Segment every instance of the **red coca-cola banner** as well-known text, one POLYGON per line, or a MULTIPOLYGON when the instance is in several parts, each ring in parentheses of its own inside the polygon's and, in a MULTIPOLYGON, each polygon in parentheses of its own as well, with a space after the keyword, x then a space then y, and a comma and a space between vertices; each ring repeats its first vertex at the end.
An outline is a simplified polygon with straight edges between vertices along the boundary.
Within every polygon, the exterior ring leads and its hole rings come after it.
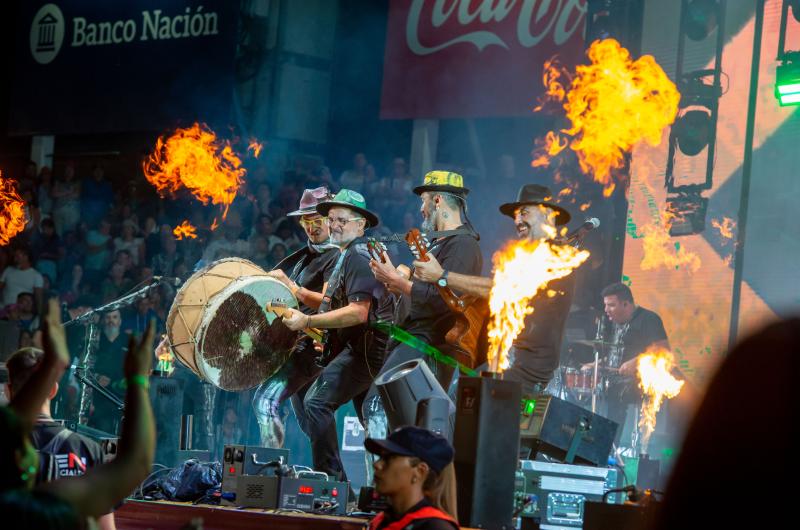
POLYGON ((562 64, 571 67, 582 58, 586 8, 585 0, 390 0, 382 93, 381 118, 388 119, 473 117, 524 115, 530 113, 544 90, 542 83, 542 67, 545 60, 557 54, 562 64))

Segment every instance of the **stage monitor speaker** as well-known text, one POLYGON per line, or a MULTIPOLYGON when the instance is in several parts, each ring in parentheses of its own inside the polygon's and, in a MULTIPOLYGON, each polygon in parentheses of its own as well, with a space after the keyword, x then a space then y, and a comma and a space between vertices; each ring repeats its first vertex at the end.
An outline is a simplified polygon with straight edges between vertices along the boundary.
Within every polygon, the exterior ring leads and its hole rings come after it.
POLYGON ((568 463, 577 463, 606 466, 618 425, 610 420, 569 402, 547 394, 541 394, 523 404, 521 422, 521 444, 531 449, 531 460, 536 454, 541 453, 568 463))
POLYGON ((516 467, 518 463, 521 391, 519 383, 484 377, 461 377, 458 382, 455 427, 453 439, 457 488, 459 521, 464 526, 499 530, 513 528, 512 523, 516 467))

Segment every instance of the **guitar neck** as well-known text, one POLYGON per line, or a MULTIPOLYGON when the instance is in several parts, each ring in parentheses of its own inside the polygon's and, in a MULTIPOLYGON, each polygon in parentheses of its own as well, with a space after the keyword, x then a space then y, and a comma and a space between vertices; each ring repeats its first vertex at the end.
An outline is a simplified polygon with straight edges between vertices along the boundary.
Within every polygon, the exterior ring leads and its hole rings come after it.
MULTIPOLYGON (((286 305, 281 303, 267 303, 266 310, 273 313, 277 316, 282 318, 284 316, 288 313, 290 308, 286 305)), ((324 338, 324 332, 317 328, 310 327, 302 330, 307 336, 318 342, 322 342, 324 338)))

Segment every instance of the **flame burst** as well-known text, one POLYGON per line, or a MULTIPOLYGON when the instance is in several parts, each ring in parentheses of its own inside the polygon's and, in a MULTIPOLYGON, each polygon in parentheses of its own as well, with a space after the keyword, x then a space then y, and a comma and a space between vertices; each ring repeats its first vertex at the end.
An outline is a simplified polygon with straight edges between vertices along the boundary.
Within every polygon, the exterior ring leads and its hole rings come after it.
POLYGON ((736 224, 731 218, 727 217, 723 217, 722 223, 716 219, 712 219, 711 223, 713 227, 717 229, 722 237, 729 240, 733 238, 733 230, 736 224))
MULTIPOLYGON (((512 242, 494 255, 494 279, 489 301, 490 311, 488 361, 492 371, 503 371, 509 364, 507 353, 515 339, 524 327, 524 320, 527 315, 533 313, 535 309, 530 303, 536 294, 546 289, 549 282, 567 276, 589 257, 589 252, 569 246, 554 245, 544 240, 523 240, 512 242)), ((549 290, 547 296, 555 296, 555 291, 549 290)))
MULTIPOLYGON (((576 152, 582 172, 593 175, 594 180, 604 186, 604 196, 611 196, 615 187, 611 171, 624 166, 626 154, 643 141, 655 146, 661 142, 663 129, 675 121, 680 95, 676 87, 651 55, 645 55, 634 61, 629 52, 613 39, 592 42, 587 54, 591 62, 587 65, 579 65, 568 89, 564 92, 561 80, 564 75, 552 61, 546 62, 544 77, 548 98, 561 97, 566 114, 572 126, 559 132, 570 138, 569 147, 576 152)), ((546 165, 553 142, 546 140, 535 156, 534 165, 546 165)))
POLYGON ((26 224, 26 217, 24 208, 25 204, 17 191, 16 185, 14 181, 3 178, 0 172, 0 246, 6 246, 18 234, 23 231, 26 224))
POLYGON ((701 259, 697 254, 688 250, 678 242, 673 242, 669 232, 669 214, 662 213, 662 223, 651 223, 642 227, 643 256, 640 266, 642 270, 652 270, 662 267, 670 269, 677 269, 683 267, 693 273, 701 267, 701 259))
POLYGON ((247 150, 252 153, 255 158, 258 158, 263 148, 263 144, 259 143, 254 138, 249 144, 247 150))
POLYGON ((685 382, 674 377, 671 372, 674 365, 674 357, 671 352, 661 349, 647 351, 638 358, 637 365, 637 375, 640 388, 645 396, 642 402, 639 423, 639 428, 642 434, 642 449, 646 450, 650 437, 655 429, 657 415, 665 399, 670 399, 678 395, 685 382))
POLYGON ((182 223, 174 228, 173 233, 174 237, 179 240, 186 238, 196 239, 197 237, 196 228, 190 223, 185 219, 182 223))
POLYGON ((188 128, 178 129, 169 138, 159 137, 154 151, 142 165, 146 179, 155 186, 160 193, 174 193, 183 188, 187 189, 203 204, 221 205, 223 209, 222 218, 225 218, 246 173, 239 156, 233 151, 230 142, 219 140, 213 131, 204 124, 196 123, 188 128))

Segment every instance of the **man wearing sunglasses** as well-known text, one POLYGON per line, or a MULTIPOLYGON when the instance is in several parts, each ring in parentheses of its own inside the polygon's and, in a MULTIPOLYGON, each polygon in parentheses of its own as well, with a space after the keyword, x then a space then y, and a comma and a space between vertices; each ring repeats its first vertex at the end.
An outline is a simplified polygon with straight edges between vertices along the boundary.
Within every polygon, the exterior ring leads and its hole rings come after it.
POLYGON ((339 247, 336 263, 322 293, 309 294, 307 300, 320 300, 317 314, 307 314, 293 309, 283 317, 283 322, 292 330, 311 328, 335 330, 337 341, 344 348, 322 371, 305 394, 303 400, 303 414, 297 414, 301 428, 311 441, 314 468, 344 480, 344 472, 339 452, 334 413, 342 405, 352 400, 363 424, 362 407, 365 394, 383 363, 386 336, 370 328, 368 323, 373 319, 388 319, 391 315, 391 305, 380 303, 386 300, 383 285, 376 280, 369 267, 370 256, 364 237, 365 230, 379 224, 379 218, 367 209, 363 196, 355 191, 343 189, 334 198, 317 204, 316 211, 325 218, 330 231, 331 242, 339 247))
MULTIPOLYGON (((286 215, 297 219, 307 235, 307 245, 282 260, 268 275, 284 283, 298 299, 300 312, 306 315, 315 314, 322 300, 321 292, 333 269, 338 256, 338 247, 330 242, 330 231, 325 219, 316 210, 317 204, 334 197, 325 186, 304 190, 298 209, 286 215)), ((253 406, 259 425, 262 444, 268 447, 283 447, 285 431, 279 412, 280 405, 289 397, 297 417, 303 415, 303 400, 307 389, 323 369, 315 361, 319 354, 310 338, 302 333, 288 361, 277 374, 262 383, 257 389, 253 399, 253 406)), ((337 436, 334 429, 332 436, 337 436)))

